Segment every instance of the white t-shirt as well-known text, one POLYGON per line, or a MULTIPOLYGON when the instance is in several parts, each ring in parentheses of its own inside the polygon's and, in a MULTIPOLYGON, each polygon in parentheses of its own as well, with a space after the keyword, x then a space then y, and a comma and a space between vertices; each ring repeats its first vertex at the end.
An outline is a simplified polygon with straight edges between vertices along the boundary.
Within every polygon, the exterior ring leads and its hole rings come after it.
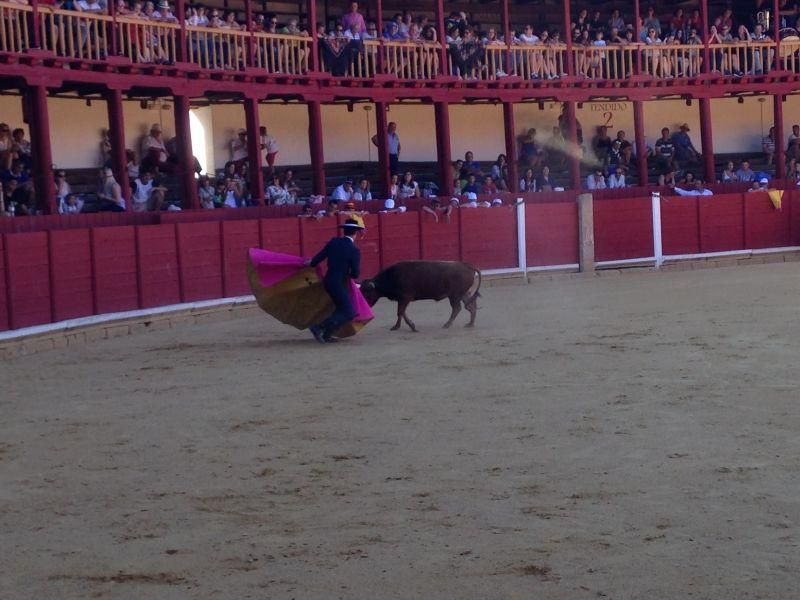
POLYGON ((224 205, 231 208, 238 208, 234 190, 228 190, 225 195, 224 205))
POLYGON ((154 185, 154 180, 150 180, 146 185, 141 180, 137 178, 134 182, 132 198, 132 208, 134 212, 145 212, 147 209, 147 203, 154 185))
POLYGON ((540 38, 534 34, 528 35, 524 34, 519 34, 519 39, 521 43, 528 44, 536 44, 540 42, 540 38))
POLYGON ((103 8, 100 3, 96 1, 86 0, 78 0, 77 5, 82 11, 87 12, 99 12, 103 10, 103 8))
POLYGON ((242 140, 237 138, 231 142, 231 146, 232 160, 235 161, 246 159, 248 156, 247 144, 246 140, 242 140))
POLYGON ((335 188, 332 195, 332 198, 341 201, 349 201, 353 200, 354 194, 352 189, 348 192, 344 187, 344 185, 340 185, 335 188))
POLYGON ((612 173, 608 179, 608 187, 612 189, 625 188, 626 184, 625 175, 623 174, 617 176, 616 173, 612 173))
POLYGON ((363 194, 360 190, 356 190, 353 195, 353 199, 359 201, 372 201, 372 196, 370 190, 363 194))

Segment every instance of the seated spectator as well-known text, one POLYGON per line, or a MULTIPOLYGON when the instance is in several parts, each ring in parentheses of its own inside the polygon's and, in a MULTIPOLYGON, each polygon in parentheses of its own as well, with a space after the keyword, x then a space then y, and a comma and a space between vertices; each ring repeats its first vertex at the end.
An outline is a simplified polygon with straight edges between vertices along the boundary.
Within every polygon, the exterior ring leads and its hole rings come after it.
POLYGON ((2 211, 11 216, 27 216, 36 214, 35 206, 32 196, 19 185, 16 179, 11 179, 2 183, 2 211))
POLYGON ((59 205, 59 207, 66 197, 71 194, 71 188, 66 179, 66 173, 62 170, 58 170, 55 175, 55 185, 56 199, 59 205))
POLYGON ((142 145, 142 152, 141 169, 153 172, 157 169, 167 172, 172 170, 168 165, 168 160, 169 156, 164 142, 162 129, 160 124, 156 123, 151 126, 150 133, 145 138, 142 145))
POLYGON ((327 208, 319 211, 316 216, 319 217, 332 216, 336 216, 339 212, 340 201, 335 198, 331 198, 327 204, 327 208))
POLYGON ((746 161, 742 161, 740 168, 736 172, 737 181, 742 182, 751 182, 756 179, 756 175, 754 171, 750 168, 750 162, 745 160, 746 161))
POLYGON ((601 170, 597 170, 588 176, 587 177, 587 190, 597 190, 606 189, 606 183, 605 178, 601 170))
POLYGON ((474 154, 470 151, 465 152, 465 158, 463 162, 461 173, 462 178, 466 178, 469 174, 473 174, 477 177, 483 177, 483 173, 479 164, 474 159, 474 154))
POLYGON ((608 187, 611 189, 620 189, 626 187, 626 177, 623 168, 619 166, 617 166, 614 173, 610 174, 608 178, 608 187))
POLYGON ((468 175, 466 184, 462 186, 461 191, 462 195, 473 193, 476 194, 479 192, 480 188, 476 181, 476 178, 474 174, 468 175))
POLYGON ((154 179, 153 174, 149 171, 143 171, 138 178, 131 183, 132 193, 132 210, 135 212, 144 212, 154 210, 160 210, 163 204, 164 196, 166 189, 158 184, 154 179))
POLYGON ((370 189, 370 182, 366 177, 362 177, 359 181, 358 187, 356 189, 353 195, 353 199, 356 201, 365 202, 372 200, 372 195, 370 189))
POLYGON ((393 199, 387 199, 384 203, 384 207, 380 212, 387 213, 396 213, 398 214, 405 213, 407 209, 405 206, 397 204, 393 199))
POLYGON ((231 178, 225 178, 224 198, 222 204, 222 208, 237 208, 245 206, 245 195, 239 182, 231 178))
POLYGON ((139 177, 139 167, 136 161, 136 156, 133 150, 127 149, 125 150, 126 157, 126 167, 128 175, 129 181, 132 181, 139 177))
POLYGON ((763 177, 758 180, 753 180, 752 187, 746 191, 750 192, 764 192, 768 191, 769 178, 763 177))
POLYGON ((397 200, 399 195, 399 176, 396 174, 392 174, 389 187, 388 194, 389 198, 397 200))
POLYGON ((679 183, 684 186, 691 186, 695 184, 696 178, 692 171, 686 171, 680 179, 679 183))
POLYGON ((222 174, 223 178, 228 178, 232 179, 238 183, 241 183, 242 179, 237 168, 236 164, 230 161, 225 164, 224 169, 222 174))
POLYGON ((272 183, 266 189, 266 197, 268 204, 277 205, 285 205, 290 203, 290 197, 288 192, 281 183, 280 175, 274 174, 272 178, 272 183))
POLYGON ((458 158, 451 166, 452 170, 452 177, 455 193, 459 194, 465 180, 462 176, 464 161, 458 158))
POLYGON ((343 183, 335 188, 332 194, 332 198, 341 202, 348 202, 353 200, 354 192, 352 179, 346 179, 343 183))
POLYGON ((121 189, 114 176, 111 168, 104 167, 100 172, 100 188, 98 192, 98 198, 101 203, 101 210, 106 210, 116 212, 124 212, 126 208, 126 202, 122 194, 121 189))
POLYGON ((305 218, 319 218, 314 213, 313 207, 310 202, 305 202, 302 207, 301 211, 298 215, 298 217, 305 218))
MULTIPOLYGON (((787 139, 787 151, 786 149, 787 158, 793 158, 800 161, 800 125, 793 125, 792 132, 787 139)), ((1 123, 0 127, 2 127, 1 123)))
POLYGON ((507 191, 508 187, 507 183, 509 174, 507 160, 505 154, 500 154, 492 167, 492 174, 491 176, 498 189, 502 191, 507 191))
POLYGON ((12 134, 13 143, 12 150, 15 160, 20 161, 25 165, 26 169, 32 169, 32 164, 31 145, 29 141, 25 139, 25 134, 24 130, 20 128, 15 128, 12 134))
POLYGON ((675 159, 681 163, 700 164, 700 153, 695 149, 689 136, 690 129, 686 123, 680 126, 679 131, 673 135, 672 140, 675 147, 675 159))
POLYGON ((5 123, 0 123, 0 170, 10 169, 13 161, 13 147, 14 143, 9 125, 5 123))
POLYGON ((732 183, 738 181, 733 161, 728 161, 720 176, 720 183, 732 183))
POLYGON ((0 176, 0 180, 4 182, 8 181, 12 179, 16 180, 19 185, 25 185, 30 179, 30 175, 22 161, 16 160, 13 163, 10 169, 5 170, 0 176))
POLYGON ((625 133, 623 130, 619 130, 616 137, 611 144, 611 163, 619 165, 622 161, 627 152, 629 159, 632 154, 632 146, 630 142, 625 139, 625 133))
POLYGON ((677 182, 674 169, 669 166, 663 173, 659 175, 658 182, 658 186, 666 186, 670 187, 675 186, 677 182))
POLYGON ((698 178, 694 182, 693 188, 688 190, 677 187, 673 188, 676 193, 682 196, 708 196, 713 195, 713 192, 709 189, 705 187, 703 180, 698 178))
POLYGON ((237 137, 230 142, 231 161, 235 166, 238 171, 248 160, 247 133, 245 129, 239 129, 237 132, 237 137))
POLYGON ((664 127, 661 131, 661 138, 655 142, 655 153, 657 166, 662 169, 673 168, 675 167, 674 158, 675 160, 675 147, 670 135, 669 128, 664 127))
POLYGON ((503 203, 502 199, 498 198, 496 198, 492 200, 491 205, 492 208, 502 207, 503 203))
POLYGON ((78 214, 81 212, 84 202, 75 194, 70 193, 59 200, 58 209, 59 214, 65 215, 66 214, 78 214))
POLYGON ((198 197, 200 202, 201 208, 206 209, 212 209, 216 208, 215 203, 215 199, 216 191, 208 176, 202 176, 199 181, 198 197))
POLYGON ((541 174, 537 177, 536 182, 536 189, 541 192, 551 192, 554 188, 554 184, 550 176, 550 167, 546 165, 542 167, 541 174))
POLYGON ((414 179, 411 171, 406 171, 401 182, 400 182, 398 194, 398 200, 405 200, 409 198, 420 198, 420 190, 418 184, 414 179))
POLYGON ((497 193, 498 189, 490 175, 486 175, 484 178, 483 184, 481 185, 479 193, 483 195, 493 195, 497 193))
POLYGON ((775 127, 770 127, 768 135, 762 140, 762 150, 767 158, 767 166, 770 167, 774 164, 775 146, 775 127))
POLYGON ((519 192, 537 192, 536 183, 536 179, 534 175, 533 169, 528 168, 525 173, 519 184, 519 192))

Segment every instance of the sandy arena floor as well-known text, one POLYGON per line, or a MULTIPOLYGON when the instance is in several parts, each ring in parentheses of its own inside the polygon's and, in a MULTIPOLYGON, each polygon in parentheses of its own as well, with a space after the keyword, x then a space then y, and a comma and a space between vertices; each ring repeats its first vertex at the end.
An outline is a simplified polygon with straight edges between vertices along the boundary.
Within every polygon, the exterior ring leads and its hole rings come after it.
POLYGON ((0 596, 3 600, 84 598, 357 599, 755 599, 786 600, 800 597, 800 406, 798 402, 800 262, 686 272, 629 274, 485 289, 476 330, 464 330, 465 312, 451 331, 438 329, 449 313, 446 304, 414 303, 410 313, 422 332, 389 333, 394 306, 381 300, 375 321, 351 341, 327 347, 264 316, 111 340, 0 364, 0 548, 0 596))

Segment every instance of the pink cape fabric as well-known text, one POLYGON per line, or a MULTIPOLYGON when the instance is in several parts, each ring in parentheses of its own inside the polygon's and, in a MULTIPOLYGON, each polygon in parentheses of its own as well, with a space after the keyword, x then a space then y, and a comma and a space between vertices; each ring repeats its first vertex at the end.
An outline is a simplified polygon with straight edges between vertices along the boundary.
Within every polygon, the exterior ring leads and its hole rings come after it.
MULTIPOLYGON (((301 257, 254 248, 250 248, 249 256, 258 276, 260 284, 264 287, 270 287, 298 273, 306 268, 304 264, 305 259, 301 257)), ((367 322, 374 318, 374 314, 356 284, 350 279, 350 288, 351 298, 356 314, 354 321, 361 322, 367 322)), ((320 281, 325 274, 319 264, 315 269, 320 281)))

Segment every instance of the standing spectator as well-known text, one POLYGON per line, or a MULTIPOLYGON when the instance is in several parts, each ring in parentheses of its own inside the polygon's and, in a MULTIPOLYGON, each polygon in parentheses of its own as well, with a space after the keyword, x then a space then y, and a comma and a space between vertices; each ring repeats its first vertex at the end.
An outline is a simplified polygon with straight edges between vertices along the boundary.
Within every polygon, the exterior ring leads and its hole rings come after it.
POLYGON ((700 154, 695 148, 689 136, 690 129, 687 123, 683 123, 680 127, 678 132, 673 135, 672 140, 675 147, 675 157, 677 161, 684 163, 700 164, 700 154))
POLYGON ((608 134, 608 129, 605 125, 598 128, 598 133, 594 143, 595 153, 598 159, 604 165, 609 164, 611 154, 611 150, 613 142, 608 134))
POLYGON ((362 177, 359 181, 358 186, 353 195, 353 199, 357 201, 365 202, 373 200, 372 195, 370 189, 370 182, 366 177, 362 177))
POLYGON ((245 129, 239 129, 237 132, 237 137, 231 141, 230 145, 231 155, 231 162, 233 162, 237 170, 240 170, 247 161, 248 157, 247 140, 247 133, 245 129))
POLYGON ((111 166, 111 161, 112 147, 110 137, 109 129, 101 129, 100 155, 101 161, 100 160, 101 167, 111 166))
POLYGON ((665 127, 661 131, 661 138, 655 142, 655 151, 657 166, 662 169, 674 167, 675 147, 673 142, 669 134, 669 129, 665 127))
MULTIPOLYGON (((400 141, 397 132, 397 126, 395 122, 389 122, 387 128, 387 141, 389 160, 390 173, 395 174, 399 173, 399 156, 401 149, 400 141)), ((376 134, 372 139, 373 145, 378 146, 378 136, 376 134)))
POLYGON ((364 18, 358 11, 359 6, 357 2, 351 2, 350 7, 350 11, 343 16, 341 21, 344 30, 350 30, 352 25, 356 25, 359 34, 366 32, 366 26, 364 18))
POLYGON ((492 174, 491 176, 498 189, 502 191, 507 191, 508 187, 507 183, 509 174, 508 171, 508 165, 506 157, 504 154, 500 154, 492 167, 492 174))
POLYGON ((12 151, 14 154, 15 160, 22 162, 28 170, 32 168, 32 162, 31 145, 29 141, 25 139, 25 134, 24 130, 20 128, 15 128, 12 134, 13 143, 12 146, 12 151))
POLYGON ((520 148, 520 162, 527 167, 536 168, 539 164, 542 158, 542 152, 536 140, 536 128, 529 128, 525 134, 519 138, 520 148))
POLYGON ((756 178, 755 172, 751 169, 749 161, 744 160, 746 161, 742 161, 740 168, 736 172, 737 181, 742 182, 753 182, 756 178))
POLYGON ((537 192, 536 179, 534 175, 533 169, 528 168, 525 173, 522 179, 520 180, 519 189, 520 192, 537 192))
POLYGON ((332 198, 340 202, 347 202, 352 201, 354 192, 352 179, 348 178, 340 185, 335 188, 332 194, 332 198))
POLYGON ((123 212, 126 208, 126 202, 121 192, 121 188, 114 176, 111 168, 105 167, 101 170, 101 185, 98 193, 98 197, 101 202, 101 206, 103 210, 109 210, 115 212, 123 212))
POLYGON ((623 168, 619 166, 617 166, 614 173, 610 174, 608 178, 608 187, 611 189, 620 189, 626 187, 626 179, 623 168))
POLYGON ((266 194, 268 203, 274 205, 284 205, 289 203, 290 197, 288 192, 281 183, 280 177, 277 173, 273 175, 272 182, 273 183, 266 188, 266 194))
POLYGON ((260 126, 260 144, 261 150, 264 155, 262 162, 262 166, 265 160, 270 172, 273 170, 279 150, 278 144, 273 136, 269 135, 265 126, 260 126))
POLYGON ((405 200, 409 198, 420 198, 420 190, 418 184, 414 179, 411 171, 406 171, 399 186, 398 195, 398 200, 405 200))
MULTIPOLYGON (((797 159, 795 160, 800 160, 800 125, 792 125, 792 132, 787 139, 787 157, 797 159)), ((1 123, 0 127, 2 127, 1 123)))
POLYGON ((764 153, 767 158, 767 166, 770 167, 774 164, 775 146, 775 127, 770 127, 768 135, 762 140, 762 149, 764 153))

